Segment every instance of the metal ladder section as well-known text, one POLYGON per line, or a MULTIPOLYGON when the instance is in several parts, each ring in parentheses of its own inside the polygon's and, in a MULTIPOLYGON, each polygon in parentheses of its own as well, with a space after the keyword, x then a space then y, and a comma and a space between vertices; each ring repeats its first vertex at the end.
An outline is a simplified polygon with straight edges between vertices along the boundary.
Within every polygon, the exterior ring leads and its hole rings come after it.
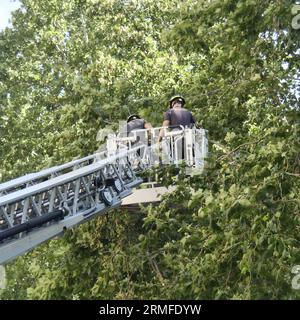
POLYGON ((122 199, 132 194, 132 189, 144 182, 137 174, 155 165, 179 163, 178 151, 179 141, 184 141, 184 146, 188 167, 200 167, 207 151, 207 140, 203 129, 181 129, 170 133, 166 128, 154 128, 149 131, 143 130, 134 133, 128 137, 110 136, 107 141, 107 151, 99 152, 84 158, 37 172, 28 174, 0 185, 0 264, 6 263, 27 252, 44 242, 63 233, 67 229, 91 219, 121 205, 122 199), (161 148, 156 144, 159 130, 165 130, 161 148), (146 140, 140 139, 142 135, 146 140), (166 158, 165 163, 161 158, 166 158))
POLYGON ((0 185, 0 197, 16 191, 22 189, 26 188, 35 184, 46 181, 53 178, 71 171, 73 171, 87 165, 92 163, 98 160, 104 159, 106 156, 106 152, 102 152, 96 153, 80 159, 72 161, 62 165, 49 168, 42 170, 38 172, 26 174, 26 175, 6 182, 1 184, 0 185))

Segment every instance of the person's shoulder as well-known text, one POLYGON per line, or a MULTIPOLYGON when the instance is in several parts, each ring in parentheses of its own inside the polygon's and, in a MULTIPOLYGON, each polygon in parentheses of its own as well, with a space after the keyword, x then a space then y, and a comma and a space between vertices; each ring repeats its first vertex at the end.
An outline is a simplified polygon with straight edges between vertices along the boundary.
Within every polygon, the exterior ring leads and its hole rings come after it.
POLYGON ((184 112, 191 114, 193 113, 189 110, 184 108, 185 109, 181 109, 185 111, 184 112))
POLYGON ((146 122, 145 119, 141 118, 140 119, 136 119, 132 121, 134 123, 138 125, 142 124, 146 122))
POLYGON ((166 120, 170 121, 171 117, 171 110, 173 109, 167 109, 164 113, 164 120, 166 120))

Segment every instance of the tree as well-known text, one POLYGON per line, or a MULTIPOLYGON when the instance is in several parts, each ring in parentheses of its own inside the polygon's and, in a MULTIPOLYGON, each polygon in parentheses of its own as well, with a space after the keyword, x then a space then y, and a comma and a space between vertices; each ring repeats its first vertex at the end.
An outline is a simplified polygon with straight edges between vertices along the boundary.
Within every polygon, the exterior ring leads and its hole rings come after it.
MULTIPOLYGON (((56 129, 47 127, 49 121, 45 121, 44 132, 52 135, 45 143, 45 158, 53 162, 92 151, 93 142, 85 140, 97 129, 87 130, 96 123, 103 128, 105 121, 114 122, 124 117, 127 111, 139 111, 156 125, 164 106, 156 107, 159 101, 175 91, 184 92, 189 107, 193 112, 198 123, 209 130, 210 150, 205 175, 187 178, 182 172, 176 181, 178 190, 168 196, 156 207, 145 208, 137 215, 117 211, 71 231, 63 239, 52 241, 8 266, 9 286, 1 295, 5 298, 75 299, 86 298, 121 298, 259 299, 263 298, 284 299, 299 298, 299 292, 291 289, 292 267, 299 263, 299 144, 299 100, 295 78, 299 76, 299 31, 292 28, 291 2, 250 0, 244 1, 190 1, 166 1, 121 1, 97 2, 98 12, 91 1, 69 2, 61 15, 58 6, 56 15, 62 20, 57 31, 67 44, 67 49, 62 49, 68 58, 60 58, 59 50, 47 47, 51 42, 44 33, 39 48, 45 47, 44 55, 52 63, 48 70, 59 70, 64 88, 61 102, 48 111, 56 129), (94 120, 93 112, 100 101, 106 103, 101 105, 101 119, 94 120), (97 90, 97 81, 101 82, 101 89, 97 90)), ((56 1, 48 1, 37 7, 37 1, 24 1, 29 10, 17 17, 15 31, 20 37, 14 48, 22 42, 25 34, 34 39, 26 26, 35 21, 30 10, 41 10, 34 14, 47 31, 51 29, 54 14, 49 14, 56 1)), ((159 172, 163 184, 169 184, 173 168, 166 168, 159 172)), ((5 175, 13 159, 1 152, 5 175)), ((3 44, 14 43, 7 30, 3 35, 3 44)), ((9 129, 5 147, 7 149, 15 129, 9 129)), ((32 56, 32 66, 39 55, 28 54, 26 61, 32 56)), ((13 68, 14 60, 7 50, 6 56, 13 68)), ((54 90, 56 82, 49 81, 49 88, 54 90)), ((25 98, 24 91, 13 101, 25 98)), ((15 70, 24 69, 24 63, 20 63, 15 70)), ((7 78, 3 92, 10 86, 7 78)), ((32 130, 27 129, 28 138, 32 137, 32 130)), ((22 104, 16 102, 12 112, 22 104)), ((36 89, 45 82, 37 81, 36 89)))

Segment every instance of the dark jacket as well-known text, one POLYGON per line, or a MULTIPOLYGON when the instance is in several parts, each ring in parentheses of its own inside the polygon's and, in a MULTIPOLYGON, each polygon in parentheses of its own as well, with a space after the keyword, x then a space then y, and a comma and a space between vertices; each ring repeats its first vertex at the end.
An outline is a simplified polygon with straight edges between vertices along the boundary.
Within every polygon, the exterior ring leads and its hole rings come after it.
POLYGON ((170 109, 165 112, 164 116, 164 120, 167 120, 171 123, 168 125, 173 126, 177 126, 181 125, 185 127, 190 127, 194 125, 195 123, 192 113, 184 108, 177 108, 175 109, 170 109))
POLYGON ((127 124, 127 134, 133 131, 134 130, 145 129, 145 127, 146 121, 143 119, 136 119, 134 120, 133 120, 128 123, 127 124))

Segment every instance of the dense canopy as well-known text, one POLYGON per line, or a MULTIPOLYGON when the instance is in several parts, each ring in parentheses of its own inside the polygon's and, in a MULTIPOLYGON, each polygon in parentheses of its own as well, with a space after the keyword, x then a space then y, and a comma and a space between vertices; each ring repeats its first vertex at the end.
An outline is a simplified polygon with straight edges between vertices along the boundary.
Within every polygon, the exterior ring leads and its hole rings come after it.
MULTIPOLYGON (((210 151, 204 175, 194 177, 180 176, 177 182, 177 190, 165 197, 158 206, 143 208, 137 213, 115 211, 67 232, 63 238, 53 240, 7 265, 8 286, 0 294, 3 299, 260 299, 288 299, 300 297, 300 290, 292 289, 292 268, 300 263, 300 130, 299 101, 300 31, 297 27, 297 1, 242 0, 68 0, 21 0, 22 7, 13 14, 13 27, 0 31, 0 182, 87 155, 97 150, 101 143, 101 130, 116 129, 119 121, 127 118, 129 114, 138 113, 155 126, 160 126, 171 95, 184 94, 187 108, 192 111, 198 125, 209 130, 210 151)), ((172 168, 167 168, 158 173, 163 183, 168 184, 172 168)))

